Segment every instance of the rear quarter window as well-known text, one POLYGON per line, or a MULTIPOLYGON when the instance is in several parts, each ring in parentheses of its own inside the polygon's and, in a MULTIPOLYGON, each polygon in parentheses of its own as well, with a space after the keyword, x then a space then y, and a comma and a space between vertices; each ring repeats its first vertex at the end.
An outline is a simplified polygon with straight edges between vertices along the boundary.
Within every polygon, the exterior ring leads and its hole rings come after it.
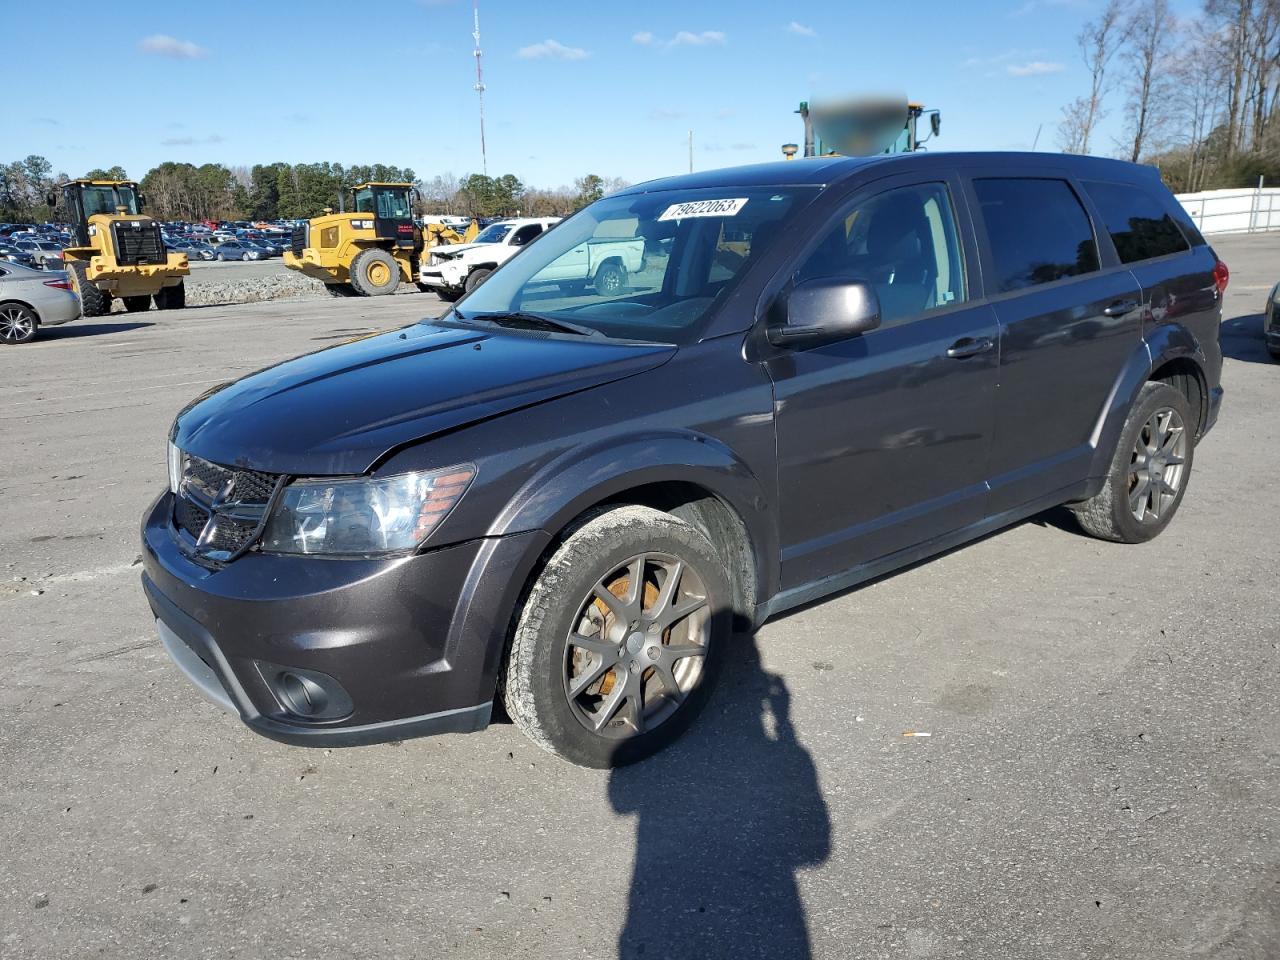
POLYGON ((974 189, 980 204, 993 259, 994 287, 996 292, 1014 291, 1099 270, 1097 245, 1088 215, 1069 183, 1065 180, 1048 178, 985 178, 973 180, 974 189))
POLYGON ((1161 199, 1140 186, 1090 180, 1083 185, 1102 218, 1122 263, 1129 264, 1185 251, 1190 248, 1188 241, 1161 199))

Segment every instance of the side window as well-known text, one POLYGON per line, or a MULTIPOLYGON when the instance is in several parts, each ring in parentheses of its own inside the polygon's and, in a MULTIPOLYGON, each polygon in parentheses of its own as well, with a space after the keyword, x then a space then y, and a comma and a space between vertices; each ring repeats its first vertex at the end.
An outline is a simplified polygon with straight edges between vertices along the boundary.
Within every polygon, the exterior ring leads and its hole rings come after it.
POLYGON ((831 229, 794 275, 793 281, 836 277, 866 281, 876 290, 880 303, 883 324, 967 299, 965 272, 949 190, 944 183, 928 183, 894 189, 857 203, 831 229))
POLYGON ((1189 244, 1165 206, 1153 195, 1140 187, 1104 182, 1087 182, 1083 185, 1102 217, 1122 263, 1128 264, 1188 250, 1189 244))
POLYGON ((1071 186, 1063 179, 976 179, 974 186, 982 211, 994 261, 994 288, 1001 292, 1022 289, 1068 277, 1090 273, 1099 269, 1097 245, 1089 218, 1071 186))
POLYGON ((542 224, 530 224, 517 230, 510 241, 510 245, 525 245, 539 235, 542 231, 542 224))

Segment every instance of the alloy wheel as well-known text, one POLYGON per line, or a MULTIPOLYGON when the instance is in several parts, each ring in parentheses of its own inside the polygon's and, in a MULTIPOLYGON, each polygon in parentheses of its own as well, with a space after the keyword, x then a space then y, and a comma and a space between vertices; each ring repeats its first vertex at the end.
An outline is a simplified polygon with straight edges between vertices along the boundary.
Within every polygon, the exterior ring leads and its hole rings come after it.
POLYGON ((26 310, 20 307, 11 305, 0 310, 0 340, 10 343, 23 343, 34 335, 34 321, 26 310))
POLYGON ((657 727, 674 714, 701 679, 710 641, 710 607, 705 586, 695 570, 678 558, 664 554, 644 554, 630 558, 601 577, 581 603, 566 645, 562 671, 563 691, 577 720, 593 733, 611 739, 627 739, 657 727))
POLYGON ((1128 473, 1128 492, 1130 511, 1139 522, 1159 521, 1177 499, 1184 479, 1188 439, 1185 425, 1179 413, 1171 408, 1162 408, 1155 411, 1142 426, 1135 441, 1128 473))

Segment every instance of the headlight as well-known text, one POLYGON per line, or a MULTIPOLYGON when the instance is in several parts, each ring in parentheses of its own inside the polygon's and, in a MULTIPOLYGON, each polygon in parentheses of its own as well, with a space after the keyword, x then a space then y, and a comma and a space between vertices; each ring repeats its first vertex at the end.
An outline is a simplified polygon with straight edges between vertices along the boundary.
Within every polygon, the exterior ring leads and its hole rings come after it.
POLYGON ((170 440, 168 442, 167 457, 169 490, 171 494, 177 494, 182 476, 182 451, 170 440))
POLYGON ((473 466, 463 465, 429 473, 415 472, 385 478, 326 481, 299 481, 286 487, 261 539, 265 552, 301 554, 363 555, 411 551, 416 548, 436 529, 463 494, 476 473, 473 466))

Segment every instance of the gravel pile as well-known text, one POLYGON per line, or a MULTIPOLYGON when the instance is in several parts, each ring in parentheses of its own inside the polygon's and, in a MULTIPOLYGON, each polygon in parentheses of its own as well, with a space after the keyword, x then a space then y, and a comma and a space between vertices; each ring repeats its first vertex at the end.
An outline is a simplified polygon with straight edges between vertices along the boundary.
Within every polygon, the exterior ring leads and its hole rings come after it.
POLYGON ((227 280, 197 278, 193 276, 186 278, 186 303, 190 306, 247 303, 281 299, 320 298, 329 296, 323 283, 292 270, 262 277, 227 280))

